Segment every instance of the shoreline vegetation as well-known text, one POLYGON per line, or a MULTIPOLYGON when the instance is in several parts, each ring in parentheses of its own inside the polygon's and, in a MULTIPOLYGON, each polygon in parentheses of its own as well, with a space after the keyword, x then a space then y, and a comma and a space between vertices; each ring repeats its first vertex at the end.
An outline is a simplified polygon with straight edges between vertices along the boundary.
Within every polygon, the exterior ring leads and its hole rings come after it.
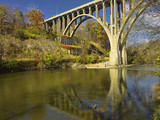
POLYGON ((0 57, 1 55, 0 64, 0 71, 1 73, 6 72, 28 71, 29 70, 42 70, 56 68, 62 68, 71 67, 73 62, 78 64, 82 63, 97 63, 109 59, 106 57, 100 56, 96 54, 91 53, 93 54, 88 55, 86 54, 82 54, 78 56, 74 56, 70 54, 68 54, 66 49, 61 48, 61 45, 59 41, 55 41, 51 39, 44 38, 38 39, 40 40, 33 39, 29 39, 23 40, 23 41, 17 38, 10 35, 5 36, 1 35, 0 38, 0 57))
MULTIPOLYGON (((9 72, 29 71, 30 70, 42 70, 60 68, 85 68, 89 69, 106 68, 116 68, 114 67, 109 66, 109 58, 105 56, 96 54, 97 53, 86 54, 82 54, 78 56, 74 56, 70 54, 68 54, 66 49, 61 48, 61 44, 59 41, 50 39, 43 37, 39 39, 29 39, 23 40, 23 41, 18 38, 14 37, 11 35, 0 35, 0 66, 0 73, 9 72)), ((132 47, 128 48, 130 52, 127 54, 129 54, 128 59, 130 64, 126 65, 129 66, 139 64, 152 64, 156 62, 156 57, 158 54, 158 52, 153 55, 152 53, 153 51, 149 49, 150 47, 154 46, 154 48, 158 50, 159 46, 160 40, 156 40, 158 41, 152 41, 143 45, 146 49, 147 50, 140 53, 138 51, 138 46, 132 47), (152 54, 151 58, 148 54, 152 54), (142 59, 144 55, 146 59, 142 59), (141 57, 140 54, 144 54, 141 57)), ((123 66, 116 66, 119 67, 126 67, 122 65, 123 66)))

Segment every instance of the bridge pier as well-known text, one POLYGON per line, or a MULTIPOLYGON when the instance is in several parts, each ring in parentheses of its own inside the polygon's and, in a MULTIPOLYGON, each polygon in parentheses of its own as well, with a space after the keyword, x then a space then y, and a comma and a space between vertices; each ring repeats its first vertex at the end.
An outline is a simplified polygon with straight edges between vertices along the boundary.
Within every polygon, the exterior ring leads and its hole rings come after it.
MULTIPOLYGON (((67 24, 71 23, 70 22, 70 17, 68 13, 67 18, 67 24)), ((67 33, 69 34, 67 35, 70 35, 70 30, 71 32, 70 26, 67 33)))
POLYGON ((61 21, 59 17, 57 20, 57 33, 60 33, 61 31, 61 21))
POLYGON ((106 9, 105 2, 103 2, 102 6, 103 4, 103 24, 106 25, 106 9))
POLYGON ((89 14, 92 15, 92 10, 90 6, 89 9, 89 14))
POLYGON ((127 54, 126 45, 123 45, 121 52, 121 60, 122 58, 121 62, 123 65, 127 65, 127 54))
POLYGON ((49 31, 48 24, 47 22, 45 25, 46 32, 47 31, 49 31))
POLYGON ((95 6, 96 12, 96 18, 100 17, 99 16, 99 11, 97 3, 95 6))
POLYGON ((119 49, 118 40, 116 35, 112 36, 112 39, 110 45, 111 49, 109 59, 109 65, 113 66, 118 65, 120 65, 120 53, 119 49))
POLYGON ((57 32, 56 31, 56 24, 54 19, 52 22, 53 23, 52 26, 53 31, 57 32))
POLYGON ((65 29, 65 16, 63 16, 62 19, 62 31, 66 30, 65 29))

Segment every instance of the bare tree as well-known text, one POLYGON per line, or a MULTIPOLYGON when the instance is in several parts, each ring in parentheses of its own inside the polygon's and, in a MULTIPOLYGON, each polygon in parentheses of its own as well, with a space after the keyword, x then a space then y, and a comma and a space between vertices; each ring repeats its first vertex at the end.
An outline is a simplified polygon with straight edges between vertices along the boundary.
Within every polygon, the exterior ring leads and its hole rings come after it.
POLYGON ((146 10, 143 13, 139 18, 136 23, 133 27, 132 32, 131 30, 132 38, 136 36, 136 40, 137 38, 137 34, 141 34, 139 35, 147 37, 149 38, 147 39, 154 40, 160 39, 160 33, 159 35, 160 31, 160 0, 159 0, 156 2, 146 10))

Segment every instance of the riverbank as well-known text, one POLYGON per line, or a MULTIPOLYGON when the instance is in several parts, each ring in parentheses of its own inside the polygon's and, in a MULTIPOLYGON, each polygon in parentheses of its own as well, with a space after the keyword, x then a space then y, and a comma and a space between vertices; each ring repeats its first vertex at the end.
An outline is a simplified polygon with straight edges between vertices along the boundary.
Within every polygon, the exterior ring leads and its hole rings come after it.
POLYGON ((51 63, 48 63, 48 61, 43 61, 45 60, 39 61, 38 61, 34 59, 12 59, 10 60, 2 60, 0 63, 0 73, 18 72, 27 71, 33 71, 52 69, 63 68, 61 69, 66 68, 72 68, 72 66, 77 63, 74 63, 74 61, 76 59, 64 59, 59 61, 55 61, 51 63))
MULTIPOLYGON (((38 71, 52 69, 66 69, 70 68, 75 69, 101 69, 118 68, 125 68, 134 66, 135 67, 138 65, 134 64, 123 65, 115 66, 111 66, 109 65, 109 61, 96 63, 92 64, 84 64, 77 62, 76 63, 76 59, 64 59, 60 61, 55 62, 55 64, 53 63, 52 62, 51 66, 47 66, 47 65, 46 61, 37 61, 33 59, 23 59, 17 60, 14 59, 7 61, 1 61, 0 66, 0 73, 18 72, 27 71, 38 71)), ((150 70, 151 69, 156 66, 152 64, 148 64, 147 66, 150 66, 150 70)), ((154 70, 157 71, 158 69, 158 68, 154 70)), ((137 69, 139 69, 138 66, 137 69)), ((144 68, 143 68, 144 70, 146 69, 144 68)), ((144 65, 139 65, 142 66, 144 65)))
POLYGON ((115 66, 111 66, 109 65, 109 61, 105 62, 104 62, 93 64, 86 64, 83 66, 87 69, 102 69, 109 68, 113 68, 126 67, 132 66, 135 64, 123 65, 115 66))

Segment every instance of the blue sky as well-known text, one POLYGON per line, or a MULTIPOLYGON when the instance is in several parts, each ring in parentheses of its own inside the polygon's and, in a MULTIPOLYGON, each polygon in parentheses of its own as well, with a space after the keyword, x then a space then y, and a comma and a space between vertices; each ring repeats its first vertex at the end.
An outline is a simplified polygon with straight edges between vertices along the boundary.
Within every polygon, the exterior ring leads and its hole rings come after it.
POLYGON ((56 15, 57 13, 61 13, 68 10, 78 6, 81 5, 82 5, 88 2, 93 1, 91 0, 0 0, 0 4, 8 4, 12 6, 13 7, 19 8, 24 14, 27 10, 27 8, 29 8, 33 6, 37 9, 41 10, 44 14, 45 15, 45 19, 46 19, 52 16, 52 15, 56 15))

